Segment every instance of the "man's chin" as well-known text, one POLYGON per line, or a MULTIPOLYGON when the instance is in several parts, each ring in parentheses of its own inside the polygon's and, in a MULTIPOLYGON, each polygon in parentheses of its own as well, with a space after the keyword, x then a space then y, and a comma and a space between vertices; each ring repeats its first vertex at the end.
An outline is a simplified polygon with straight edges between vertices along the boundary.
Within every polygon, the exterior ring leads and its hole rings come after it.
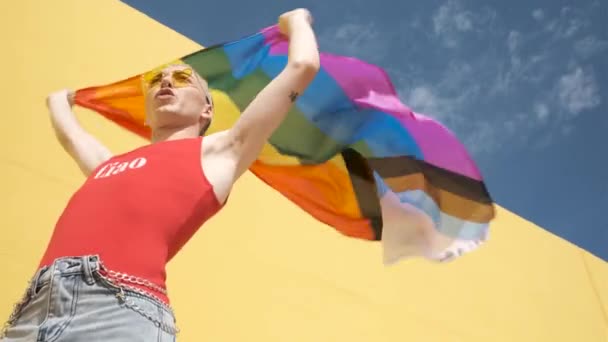
POLYGON ((155 110, 155 112, 161 114, 165 115, 170 114, 175 114, 178 112, 176 111, 177 107, 172 103, 165 103, 167 104, 162 104, 158 106, 155 110))

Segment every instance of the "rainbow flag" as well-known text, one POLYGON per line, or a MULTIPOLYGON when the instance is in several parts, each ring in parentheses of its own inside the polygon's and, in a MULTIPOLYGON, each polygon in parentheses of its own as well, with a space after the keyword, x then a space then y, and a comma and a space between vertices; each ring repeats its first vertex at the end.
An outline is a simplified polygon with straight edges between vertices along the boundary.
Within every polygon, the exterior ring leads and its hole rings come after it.
MULTIPOLYGON (((321 69, 307 90, 300 96, 285 120, 272 136, 250 171, 271 187, 317 219, 347 236, 367 240, 384 240, 387 227, 405 230, 411 224, 404 213, 413 211, 424 214, 431 221, 436 234, 452 239, 469 240, 485 240, 490 222, 495 216, 494 205, 476 165, 465 148, 449 130, 437 121, 412 111, 400 101, 389 78, 383 69, 354 58, 321 52, 321 69)), ((215 115, 208 134, 230 128, 257 93, 279 73, 287 63, 288 42, 275 25, 245 38, 203 49, 177 60, 192 66, 209 84, 214 101, 215 115)), ((150 131, 144 124, 145 114, 140 74, 114 83, 77 90, 75 100, 76 104, 93 110, 126 129, 145 138, 150 138, 150 131)))

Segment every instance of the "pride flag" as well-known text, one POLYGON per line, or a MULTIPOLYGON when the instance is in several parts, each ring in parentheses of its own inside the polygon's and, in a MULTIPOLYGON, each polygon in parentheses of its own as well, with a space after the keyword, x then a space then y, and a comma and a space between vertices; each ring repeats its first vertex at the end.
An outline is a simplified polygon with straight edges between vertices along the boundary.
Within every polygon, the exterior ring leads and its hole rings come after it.
MULTIPOLYGON (((271 187, 317 219, 347 236, 368 240, 383 240, 386 262, 421 253, 405 250, 399 251, 400 239, 405 239, 415 223, 410 218, 413 213, 422 214, 432 225, 434 234, 443 239, 465 241, 484 241, 491 221, 495 215, 494 204, 476 165, 465 148, 449 130, 437 121, 412 111, 400 101, 389 78, 383 69, 357 59, 321 52, 321 69, 309 87, 298 99, 285 120, 272 136, 250 171, 271 187)), ((215 112, 208 134, 230 128, 257 93, 283 69, 287 62, 288 42, 275 25, 242 39, 206 48, 177 60, 190 65, 210 84, 215 112)), ((93 110, 126 129, 145 138, 150 139, 150 131, 145 125, 144 99, 139 74, 119 82, 77 90, 75 98, 76 104, 93 110)))

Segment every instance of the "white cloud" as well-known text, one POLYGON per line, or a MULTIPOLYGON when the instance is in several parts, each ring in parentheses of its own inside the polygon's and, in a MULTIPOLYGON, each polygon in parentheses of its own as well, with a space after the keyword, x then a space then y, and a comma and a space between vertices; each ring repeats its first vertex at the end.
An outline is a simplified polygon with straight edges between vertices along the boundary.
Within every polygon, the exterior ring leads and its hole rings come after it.
POLYGON ((549 49, 540 49, 536 55, 528 56, 521 52, 523 46, 525 46, 523 35, 517 31, 511 31, 507 38, 506 44, 509 52, 508 59, 492 56, 485 57, 487 66, 494 70, 491 84, 489 81, 488 89, 489 95, 498 95, 505 94, 512 90, 514 86, 520 85, 524 82, 529 82, 538 83, 548 76, 547 68, 542 66, 551 59, 552 53, 549 49))
POLYGON ((552 32, 556 31, 558 26, 559 22, 557 19, 553 19, 555 20, 552 20, 545 25, 545 31, 550 32, 552 32))
POLYGON ((440 77, 440 81, 435 83, 432 86, 426 85, 419 86, 400 92, 405 93, 405 97, 409 106, 419 112, 424 113, 439 119, 446 120, 453 124, 459 123, 461 119, 457 114, 473 103, 481 91, 478 82, 474 80, 476 69, 468 63, 464 62, 450 62, 440 77))
POLYGON ((455 47, 458 43, 458 34, 461 33, 471 31, 474 26, 473 21, 474 15, 470 11, 464 10, 459 2, 455 0, 449 0, 439 8, 432 19, 435 34, 443 38, 445 45, 449 47, 455 47))
POLYGON ((477 84, 472 80, 476 75, 476 68, 467 62, 461 62, 454 61, 447 63, 446 68, 442 75, 441 80, 438 84, 439 87, 447 91, 454 91, 458 93, 469 90, 477 84))
POLYGON ((555 134, 551 133, 540 135, 536 141, 534 141, 530 147, 536 150, 540 150, 548 148, 553 144, 556 138, 555 134))
POLYGON ((473 28, 472 17, 471 13, 462 9, 460 4, 455 0, 448 0, 445 4, 440 7, 433 18, 434 29, 436 34, 440 34, 453 29, 463 32, 469 31, 473 28))
POLYGON ((521 34, 517 31, 510 31, 510 32, 507 39, 507 45, 509 49, 510 52, 513 53, 517 50, 521 43, 521 34))
POLYGON ((356 56, 365 60, 378 59, 387 52, 387 44, 386 40, 378 39, 379 32, 376 26, 372 23, 355 23, 351 22, 335 27, 328 28, 318 34, 318 39, 324 50, 343 55, 350 56, 356 56))
POLYGON ((507 44, 510 54, 510 58, 511 66, 512 70, 519 70, 521 66, 522 62, 517 52, 517 51, 522 43, 521 33, 517 31, 510 31, 507 40, 507 44))
POLYGON ((455 17, 453 19, 455 26, 458 31, 464 32, 469 31, 472 29, 473 25, 468 12, 459 12, 461 13, 456 13, 455 17))
POLYGON ((590 8, 564 8, 556 17, 541 9, 530 10, 533 19, 541 24, 532 29, 521 26, 505 27, 500 18, 493 17, 494 9, 466 7, 458 0, 448 0, 433 13, 431 22, 433 33, 439 43, 453 50, 445 56, 455 56, 444 61, 439 70, 421 71, 402 77, 409 87, 401 87, 404 101, 415 111, 434 117, 456 132, 474 153, 491 151, 507 141, 533 147, 547 146, 560 137, 572 133, 575 116, 598 106, 602 100, 598 82, 584 59, 608 50, 608 42, 592 34, 590 8), (474 51, 466 50, 478 39, 488 42, 488 46, 474 51))
POLYGON ((559 79, 558 88, 558 95, 560 103, 572 114, 578 114, 584 110, 591 109, 597 106, 601 103, 598 87, 593 74, 586 72, 580 67, 576 67, 570 72, 564 75, 559 79))
POLYGON ((443 122, 450 120, 450 114, 453 104, 456 100, 447 98, 439 94, 438 91, 428 86, 420 86, 411 90, 406 96, 408 106, 412 108, 415 111, 427 115, 443 122))
POLYGON ((562 134, 565 136, 569 136, 574 131, 574 127, 571 125, 564 125, 562 128, 562 134))
POLYGON ((573 9, 569 7, 563 7, 560 12, 560 17, 551 21, 545 25, 545 31, 553 33, 555 39, 567 39, 571 38, 590 24, 586 14, 579 9, 573 9))
POLYGON ((511 134, 514 133, 517 128, 517 121, 515 120, 507 120, 504 124, 505 128, 507 131, 507 132, 511 134))
POLYGON ((535 114, 537 119, 541 122, 545 122, 547 119, 549 115, 549 108, 547 104, 543 103, 536 103, 533 108, 533 110, 535 114))
POLYGON ((544 11, 541 9, 535 9, 532 13, 533 18, 537 20, 538 21, 540 21, 544 19, 544 11))
POLYGON ((500 134, 495 124, 487 121, 478 121, 473 124, 470 133, 464 139, 464 144, 474 153, 486 152, 494 150, 499 144, 500 134))
POLYGON ((594 36, 588 36, 576 42, 574 46, 576 53, 580 56, 584 58, 588 58, 594 55, 603 51, 608 48, 608 41, 600 40, 594 36))
POLYGON ((487 120, 472 120, 472 117, 485 116, 479 112, 478 104, 482 90, 480 83, 475 79, 476 68, 467 63, 458 63, 454 62, 449 64, 445 71, 440 75, 440 81, 430 84, 428 83, 410 88, 402 88, 400 92, 404 95, 405 103, 416 112, 421 113, 438 120, 461 137, 464 144, 474 153, 480 153, 496 148, 498 132, 500 126, 493 122, 489 124, 487 120))
MULTIPOLYGON (((524 32, 514 29, 508 31, 505 44, 509 54, 509 59, 505 60, 496 56, 497 62, 493 64, 496 69, 493 84, 489 87, 491 95, 506 95, 516 87, 528 84, 536 87, 542 83, 556 77, 556 71, 561 63, 572 62, 572 57, 579 57, 588 58, 608 48, 608 41, 602 41, 590 35, 573 43, 576 36, 585 33, 585 29, 589 27, 591 23, 588 18, 588 14, 591 9, 563 7, 556 18, 549 18, 542 9, 536 9, 532 11, 532 16, 536 19, 542 18, 544 22, 543 28, 533 31, 524 32), (572 49, 576 54, 563 54, 564 42, 575 44, 572 49)), ((554 89, 550 86, 550 90, 545 92, 548 97, 554 89)))
POLYGON ((437 87, 423 86, 418 86, 407 92, 404 97, 408 106, 416 112, 435 118, 453 129, 460 128, 465 121, 464 117, 460 115, 464 110, 468 101, 472 98, 472 90, 464 91, 460 94, 456 96, 449 96, 441 89, 437 87))
POLYGON ((436 108, 438 101, 437 97, 435 96, 430 88, 422 86, 423 87, 417 87, 412 90, 408 97, 408 102, 411 107, 417 109, 417 111, 426 112, 435 112, 434 108, 436 108))
POLYGON ((456 96, 447 96, 445 86, 420 86, 413 89, 407 94, 406 98, 408 106, 416 112, 421 113, 434 118, 440 121, 450 129, 456 131, 467 132, 461 137, 463 142, 472 153, 480 153, 490 151, 497 147, 499 140, 499 134, 500 126, 493 122, 485 121, 476 121, 470 120, 467 109, 472 108, 475 99, 479 91, 477 87, 473 86, 469 87, 456 96))
POLYGON ((583 27, 584 23, 582 20, 576 19, 571 19, 568 24, 565 30, 563 31, 562 36, 565 38, 569 38, 573 36, 576 33, 583 27))

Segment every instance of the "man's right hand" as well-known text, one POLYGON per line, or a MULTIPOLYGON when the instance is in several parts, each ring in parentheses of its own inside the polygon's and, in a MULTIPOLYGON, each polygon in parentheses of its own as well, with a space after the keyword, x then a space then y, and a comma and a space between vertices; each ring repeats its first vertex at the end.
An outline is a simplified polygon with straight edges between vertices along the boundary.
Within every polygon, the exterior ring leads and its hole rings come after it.
POLYGON ((50 110, 63 102, 67 102, 70 107, 73 106, 74 96, 74 92, 67 89, 56 91, 48 95, 46 101, 47 107, 50 110))
POLYGON ((307 10, 301 8, 286 12, 280 16, 278 21, 279 27, 280 32, 285 35, 290 36, 294 26, 302 24, 312 25, 313 21, 311 13, 307 10))

